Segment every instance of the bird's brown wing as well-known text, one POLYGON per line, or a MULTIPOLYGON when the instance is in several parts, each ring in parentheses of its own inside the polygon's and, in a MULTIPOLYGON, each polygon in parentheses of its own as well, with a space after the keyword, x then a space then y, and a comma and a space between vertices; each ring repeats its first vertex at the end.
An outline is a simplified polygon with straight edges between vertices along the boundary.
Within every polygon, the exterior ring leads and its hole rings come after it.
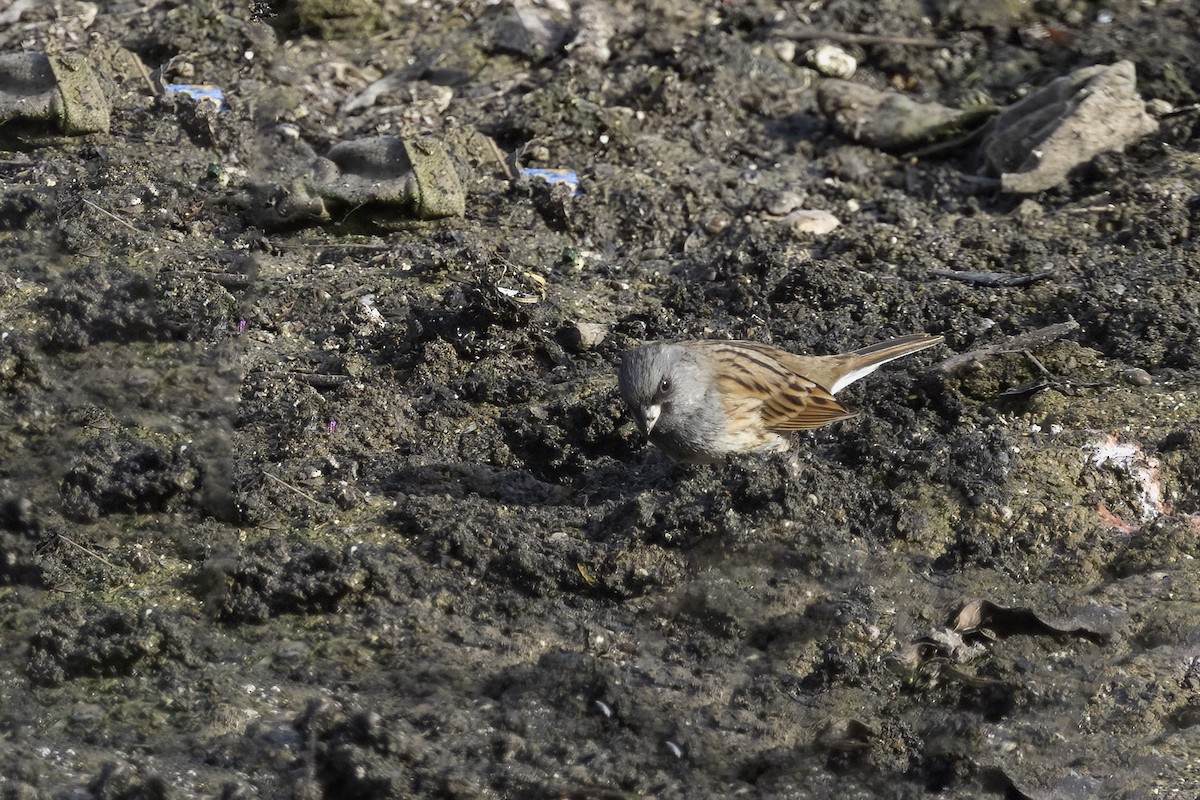
POLYGON ((705 339, 705 346, 717 364, 717 383, 728 408, 735 405, 745 407, 748 402, 758 401, 761 424, 770 431, 782 432, 810 429, 855 416, 827 391, 815 382, 783 366, 781 358, 786 352, 765 344, 750 342, 724 342, 705 339))
POLYGON ((850 411, 819 385, 800 376, 795 376, 784 389, 773 394, 764 401, 762 408, 763 423, 768 429, 778 432, 803 430, 817 428, 833 422, 854 417, 855 413, 850 411))

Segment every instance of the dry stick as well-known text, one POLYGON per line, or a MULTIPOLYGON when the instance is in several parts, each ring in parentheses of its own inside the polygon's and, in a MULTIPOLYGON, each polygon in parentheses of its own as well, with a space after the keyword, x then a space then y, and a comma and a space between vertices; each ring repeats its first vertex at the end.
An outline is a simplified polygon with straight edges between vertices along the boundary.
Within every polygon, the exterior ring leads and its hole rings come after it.
POLYGON ((142 234, 142 231, 127 221, 89 200, 84 198, 82 202, 114 220, 120 224, 125 226, 136 233, 142 234))
POLYGON ((136 67, 149 88, 151 95, 157 96, 162 94, 162 89, 159 85, 155 83, 147 67, 140 57, 136 54, 130 53, 136 67))
POLYGON ((382 251, 395 249, 394 245, 388 244, 354 243, 356 242, 339 242, 335 243, 325 242, 295 242, 291 243, 281 243, 277 246, 281 248, 289 247, 299 249, 335 249, 350 248, 376 250, 382 251))
POLYGON ((242 289, 252 285, 252 280, 247 274, 217 270, 195 269, 163 268, 163 272, 169 274, 193 277, 207 277, 227 289, 242 289))
POLYGON ((350 208, 343 216, 339 224, 345 224, 351 215, 355 213, 369 204, 369 201, 364 200, 364 201, 350 208))
POLYGON ((116 565, 106 559, 94 550, 83 545, 73 540, 65 534, 59 533, 58 538, 70 544, 95 558, 115 570, 119 568, 116 565))
POLYGON ((318 505, 322 505, 320 501, 297 487, 285 481, 271 473, 264 470, 262 474, 303 497, 318 505))
POLYGON ((1092 388, 1106 385, 1101 381, 1078 381, 1070 379, 1056 377, 1029 349, 1014 351, 1024 356, 1042 376, 1042 381, 1034 381, 1001 392, 999 396, 1017 396, 1047 388, 1055 388, 1064 394, 1071 395, 1076 388, 1092 388))
POLYGON ((866 34, 825 30, 807 27, 795 27, 781 29, 778 33, 781 37, 799 40, 824 39, 834 42, 850 44, 890 44, 923 47, 949 47, 953 43, 943 40, 888 35, 866 34))
POLYGON ((341 387, 352 380, 351 376, 342 374, 326 374, 293 370, 264 370, 253 373, 256 375, 292 378, 302 381, 316 389, 324 389, 341 387))
POLYGON ((1060 212, 1069 214, 1080 213, 1100 213, 1114 211, 1117 209, 1116 204, 1108 203, 1108 204, 1069 208, 1062 208, 1060 212))
POLYGON ((1056 270, 1050 269, 1027 275, 1017 275, 994 272, 979 272, 934 268, 929 270, 930 274, 964 282, 969 284, 990 287, 1018 287, 1028 285, 1050 277, 1056 270))
POLYGON ((480 134, 483 138, 487 145, 488 145, 493 156, 496 160, 508 180, 513 181, 519 177, 519 170, 505 157, 492 137, 480 134))
POLYGON ((969 352, 952 356, 937 365, 936 369, 943 374, 953 374, 961 371, 973 364, 992 356, 1008 352, 1032 350, 1056 340, 1078 329, 1079 325, 1076 321, 1070 320, 1013 336, 1002 342, 985 346, 969 352))
POLYGON ((1185 106, 1179 107, 1171 110, 1162 115, 1164 117, 1171 117, 1193 112, 1200 111, 1200 104, 1192 104, 1185 106))

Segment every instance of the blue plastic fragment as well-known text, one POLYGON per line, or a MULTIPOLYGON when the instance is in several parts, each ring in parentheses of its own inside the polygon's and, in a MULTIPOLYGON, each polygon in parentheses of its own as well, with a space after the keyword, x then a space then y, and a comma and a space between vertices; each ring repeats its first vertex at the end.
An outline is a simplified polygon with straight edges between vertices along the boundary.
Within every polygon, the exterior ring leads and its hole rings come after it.
POLYGON ((219 111, 225 111, 229 109, 225 102, 225 96, 223 91, 220 87, 213 85, 167 84, 164 88, 168 94, 186 94, 198 103, 202 101, 212 102, 216 105, 219 111))
POLYGON ((580 181, 578 175, 574 170, 562 169, 522 168, 520 172, 521 176, 541 178, 551 185, 564 184, 569 186, 575 190, 575 196, 580 196, 585 192, 579 187, 580 181))

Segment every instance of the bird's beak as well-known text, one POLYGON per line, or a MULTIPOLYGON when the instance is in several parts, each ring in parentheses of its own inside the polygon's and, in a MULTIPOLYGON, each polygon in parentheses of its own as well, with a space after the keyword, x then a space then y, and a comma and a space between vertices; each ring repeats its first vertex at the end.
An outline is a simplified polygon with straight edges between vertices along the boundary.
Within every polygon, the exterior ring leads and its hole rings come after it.
POLYGON ((648 436, 657 422, 661 412, 661 405, 657 404, 643 406, 638 408, 635 413, 635 420, 639 428, 643 434, 648 436))

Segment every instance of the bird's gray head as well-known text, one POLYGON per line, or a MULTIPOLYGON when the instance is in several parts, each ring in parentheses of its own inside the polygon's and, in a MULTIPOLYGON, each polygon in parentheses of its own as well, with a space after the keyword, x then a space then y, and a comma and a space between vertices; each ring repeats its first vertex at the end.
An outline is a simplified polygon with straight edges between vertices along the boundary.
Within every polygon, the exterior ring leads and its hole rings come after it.
POLYGON ((664 411, 669 410, 680 386, 681 364, 686 351, 678 345, 667 343, 654 343, 631 350, 625 355, 619 373, 619 386, 621 394, 642 433, 648 436, 659 421, 664 411))

